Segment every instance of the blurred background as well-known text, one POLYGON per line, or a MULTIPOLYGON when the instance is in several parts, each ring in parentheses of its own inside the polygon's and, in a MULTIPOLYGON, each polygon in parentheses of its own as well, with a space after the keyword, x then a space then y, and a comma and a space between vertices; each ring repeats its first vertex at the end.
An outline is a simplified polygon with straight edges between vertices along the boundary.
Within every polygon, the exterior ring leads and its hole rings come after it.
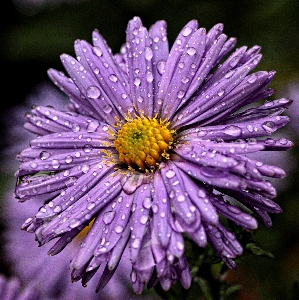
MULTIPOLYGON (((0 17, 1 26, 0 33, 0 62, 2 74, 0 82, 2 93, 0 104, 1 114, 1 147, 5 147, 8 143, 6 132, 10 125, 20 121, 12 119, 7 124, 7 112, 17 105, 24 105, 26 97, 34 92, 37 86, 47 80, 47 68, 63 69, 59 57, 63 52, 74 55, 73 44, 76 39, 84 39, 91 43, 91 32, 97 28, 107 41, 113 52, 117 53, 125 40, 125 32, 128 20, 135 16, 139 16, 146 27, 161 19, 167 20, 170 46, 181 29, 190 19, 197 19, 200 27, 210 28, 218 22, 224 23, 224 31, 229 37, 234 36, 238 38, 237 47, 261 45, 263 58, 256 70, 277 70, 276 75, 271 85, 277 91, 272 98, 288 97, 294 100, 293 106, 285 113, 291 116, 292 120, 287 128, 279 131, 280 135, 292 140, 296 145, 298 141, 299 125, 299 43, 299 0, 208 0, 204 1, 188 0, 55 0, 3 0, 1 4, 0 17)), ((287 155, 281 155, 281 161, 275 157, 275 162, 287 170, 287 177, 281 182, 277 182, 278 194, 276 200, 284 210, 283 214, 273 215, 273 229, 266 228, 261 223, 255 235, 256 242, 264 249, 272 253, 274 258, 244 254, 236 270, 229 274, 228 280, 243 286, 237 299, 294 299, 296 293, 299 289, 299 186, 297 182, 299 177, 299 148, 295 146, 287 155)), ((1 172, 0 194, 4 195, 8 185, 15 181, 13 175, 7 176, 1 172)), ((9 266, 0 260, 0 273, 10 274, 9 266)), ((5 216, 0 224, 5 225, 5 216)), ((6 173, 13 174, 14 170, 6 173)), ((10 153, 14 156, 18 153, 10 153)))

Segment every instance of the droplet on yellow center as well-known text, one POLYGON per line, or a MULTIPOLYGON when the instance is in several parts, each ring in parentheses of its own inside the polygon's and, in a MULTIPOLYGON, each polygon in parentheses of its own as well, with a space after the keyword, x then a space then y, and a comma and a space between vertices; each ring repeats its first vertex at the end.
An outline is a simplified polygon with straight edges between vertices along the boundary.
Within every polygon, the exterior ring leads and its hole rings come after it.
POLYGON ((172 134, 163 121, 159 121, 155 118, 138 117, 133 119, 124 124, 118 132, 118 136, 114 143, 115 147, 119 154, 119 160, 133 168, 138 168, 144 171, 156 167, 167 152, 169 150, 173 140, 172 134))

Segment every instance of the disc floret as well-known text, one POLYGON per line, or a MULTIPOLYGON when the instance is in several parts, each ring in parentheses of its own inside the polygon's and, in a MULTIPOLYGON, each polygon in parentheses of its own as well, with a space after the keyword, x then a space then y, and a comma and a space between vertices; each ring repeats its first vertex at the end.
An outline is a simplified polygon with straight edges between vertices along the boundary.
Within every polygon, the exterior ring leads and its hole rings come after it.
POLYGON ((141 171, 147 171, 152 170, 157 167, 163 158, 168 159, 169 155, 167 152, 171 147, 173 140, 172 131, 167 128, 168 124, 166 121, 156 119, 156 117, 150 118, 144 116, 133 118, 130 116, 126 118, 127 123, 123 124, 118 123, 117 126, 119 128, 116 140, 114 141, 114 145, 119 154, 120 161, 126 164, 131 168, 137 169, 141 171))

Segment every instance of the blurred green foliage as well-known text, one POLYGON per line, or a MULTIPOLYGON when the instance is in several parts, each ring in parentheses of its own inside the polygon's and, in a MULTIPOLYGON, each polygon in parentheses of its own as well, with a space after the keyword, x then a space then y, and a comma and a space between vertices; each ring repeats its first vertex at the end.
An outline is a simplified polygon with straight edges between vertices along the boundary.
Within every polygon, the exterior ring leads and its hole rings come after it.
MULTIPOLYGON (((31 7, 15 7, 13 1, 6 0, 1 10, 0 55, 2 70, 1 84, 4 91, 1 102, 1 112, 10 106, 22 102, 35 85, 47 78, 46 70, 51 67, 63 70, 59 57, 62 53, 74 54, 73 44, 76 39, 84 39, 90 42, 92 32, 96 27, 107 41, 113 52, 118 52, 125 39, 125 32, 128 20, 135 16, 140 16, 146 27, 163 18, 168 24, 168 37, 171 44, 183 26, 191 19, 197 19, 200 27, 210 28, 217 23, 224 23, 224 32, 229 36, 236 36, 238 40, 237 47, 244 45, 251 47, 256 44, 262 46, 263 58, 257 69, 270 70, 274 69, 278 72, 271 86, 277 89, 282 88, 288 81, 299 80, 299 0, 204 0, 94 0, 62 3, 38 9, 31 7)), ((284 213, 272 217, 274 228, 270 230, 261 224, 255 235, 256 244, 249 245, 246 253, 238 264, 237 271, 229 272, 228 278, 235 288, 234 293, 241 287, 237 299, 299 299, 299 201, 298 168, 295 168, 284 180, 288 182, 287 188, 281 191, 275 200, 283 207, 284 213), (251 254, 265 254, 260 256, 251 254)), ((208 295, 209 290, 204 280, 199 278, 198 284, 208 295)), ((299 153, 295 146, 292 152, 296 165, 299 160, 299 153)), ((2 178, 1 192, 4 192, 4 179, 2 178)), ((292 138, 296 145, 298 137, 294 135, 292 138)))

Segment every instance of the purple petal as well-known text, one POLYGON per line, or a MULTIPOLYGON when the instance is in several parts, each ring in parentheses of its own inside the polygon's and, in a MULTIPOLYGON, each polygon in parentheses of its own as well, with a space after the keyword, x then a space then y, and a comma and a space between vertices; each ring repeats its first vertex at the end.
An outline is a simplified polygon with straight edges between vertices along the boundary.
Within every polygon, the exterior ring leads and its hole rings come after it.
POLYGON ((153 117, 153 83, 154 77, 152 67, 152 63, 153 51, 150 42, 148 32, 145 27, 143 27, 140 19, 135 18, 129 22, 127 30, 127 45, 128 65, 129 81, 131 89, 130 93, 134 104, 137 108, 137 112, 143 112, 146 116, 153 117))

